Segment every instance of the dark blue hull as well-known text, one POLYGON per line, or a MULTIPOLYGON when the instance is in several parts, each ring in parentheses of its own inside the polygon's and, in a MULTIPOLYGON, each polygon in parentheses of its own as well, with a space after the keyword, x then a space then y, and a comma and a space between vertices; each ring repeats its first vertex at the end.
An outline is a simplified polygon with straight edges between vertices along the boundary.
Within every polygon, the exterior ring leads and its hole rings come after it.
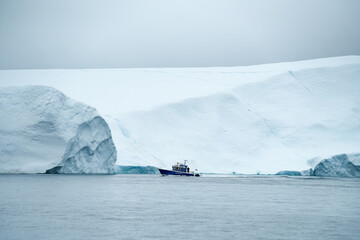
POLYGON ((164 176, 169 175, 187 176, 195 176, 193 172, 184 172, 169 170, 163 169, 159 169, 160 173, 164 176))

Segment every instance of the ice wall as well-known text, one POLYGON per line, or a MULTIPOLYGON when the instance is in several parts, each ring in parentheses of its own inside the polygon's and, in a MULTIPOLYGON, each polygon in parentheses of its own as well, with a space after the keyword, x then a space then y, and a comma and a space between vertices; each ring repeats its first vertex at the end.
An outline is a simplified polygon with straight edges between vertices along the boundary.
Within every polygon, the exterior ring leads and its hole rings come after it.
POLYGON ((122 147, 118 154, 123 164, 136 165, 151 165, 161 167, 170 167, 172 163, 188 159, 193 167, 205 172, 230 172, 234 171, 242 173, 275 173, 284 169, 288 169, 300 171, 309 168, 308 159, 319 156, 323 158, 345 152, 355 152, 359 151, 360 133, 360 63, 341 66, 303 69, 296 71, 287 71, 260 81, 246 82, 226 91, 202 97, 191 98, 177 103, 167 104, 148 111, 140 111, 123 114, 117 119, 110 120, 116 143, 122 147))
MULTIPOLYGON (((117 147, 118 165, 169 167, 176 162, 188 159, 191 166, 205 172, 272 173, 287 169, 299 171, 315 167, 320 160, 341 153, 359 153, 360 131, 360 56, 345 56, 333 58, 252 66, 209 68, 113 69, 92 69, 4 70, 0 71, 0 86, 34 84, 43 84, 55 87, 73 98, 96 107, 110 126, 114 142, 117 147)), ((68 140, 77 133, 74 127, 68 140)), ((89 121, 94 117, 89 117, 83 121, 89 121)))

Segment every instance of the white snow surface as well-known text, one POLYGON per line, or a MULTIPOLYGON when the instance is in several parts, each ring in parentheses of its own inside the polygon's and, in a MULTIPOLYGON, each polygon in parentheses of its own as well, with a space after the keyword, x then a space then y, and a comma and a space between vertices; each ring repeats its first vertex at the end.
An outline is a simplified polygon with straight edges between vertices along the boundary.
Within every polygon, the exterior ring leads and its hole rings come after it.
POLYGON ((73 98, 94 106, 104 116, 110 127, 117 150, 117 165, 170 167, 175 162, 188 158, 190 166, 204 172, 274 173, 286 169, 300 171, 312 167, 310 159, 321 159, 341 153, 360 152, 360 56, 348 56, 296 62, 239 67, 199 68, 119 69, 17 70, 0 70, 0 86, 18 86, 32 84, 48 85, 56 88, 73 98))
MULTIPOLYGON (((99 115, 95 108, 89 106, 69 98, 59 91, 51 87, 41 86, 25 86, 21 87, 10 87, 0 88, 0 173, 41 173, 59 164, 65 152, 66 147, 70 139, 73 139, 77 132, 79 125, 95 118, 99 115)), ((91 145, 85 143, 82 147, 91 145)), ((106 131, 103 131, 105 135, 108 135, 106 131)))

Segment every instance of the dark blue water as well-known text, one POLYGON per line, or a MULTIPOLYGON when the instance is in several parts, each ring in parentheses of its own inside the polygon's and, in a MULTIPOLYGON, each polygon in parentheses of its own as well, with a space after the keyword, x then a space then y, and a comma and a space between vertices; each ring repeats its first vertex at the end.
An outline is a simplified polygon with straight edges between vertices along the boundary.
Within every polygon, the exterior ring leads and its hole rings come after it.
POLYGON ((157 175, 68 176, 60 175, 0 175, 0 240, 15 239, 153 239, 360 239, 360 179, 284 177, 199 177, 161 177, 157 175))

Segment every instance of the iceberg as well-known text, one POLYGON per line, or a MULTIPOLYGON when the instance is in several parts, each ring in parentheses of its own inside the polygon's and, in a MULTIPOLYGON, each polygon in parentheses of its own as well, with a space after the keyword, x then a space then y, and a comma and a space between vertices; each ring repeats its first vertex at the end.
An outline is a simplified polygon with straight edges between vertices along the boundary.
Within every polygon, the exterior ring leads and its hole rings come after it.
POLYGON ((283 170, 285 171, 281 171, 275 174, 276 175, 292 176, 301 176, 303 175, 299 172, 297 171, 293 171, 283 170))
POLYGON ((330 158, 322 160, 319 164, 315 167, 313 172, 314 176, 329 177, 360 177, 360 166, 355 165, 351 162, 349 160, 348 156, 345 154, 339 154, 341 155, 336 155, 330 158))
POLYGON ((0 173, 42 173, 49 169, 48 173, 113 173, 116 159, 116 151, 109 128, 105 121, 94 108, 69 98, 55 88, 43 86, 21 86, 0 88, 0 173))
POLYGON ((330 177, 360 177, 360 167, 358 163, 360 155, 359 153, 354 153, 350 154, 341 154, 333 156, 329 158, 324 159, 320 159, 320 157, 313 158, 307 161, 311 165, 317 163, 313 169, 304 170, 300 172, 294 171, 280 171, 275 175, 307 176, 330 177))

